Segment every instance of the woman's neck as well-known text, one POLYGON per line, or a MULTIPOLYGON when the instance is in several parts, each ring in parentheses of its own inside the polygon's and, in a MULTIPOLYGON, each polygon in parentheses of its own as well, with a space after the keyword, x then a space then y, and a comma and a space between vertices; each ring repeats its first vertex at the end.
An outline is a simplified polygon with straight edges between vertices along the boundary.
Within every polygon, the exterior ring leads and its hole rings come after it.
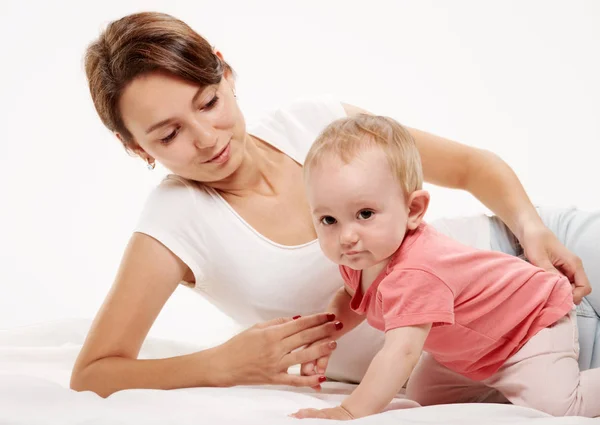
POLYGON ((210 183, 209 185, 223 194, 238 197, 244 197, 250 194, 259 194, 265 196, 274 196, 278 194, 279 186, 277 183, 283 154, 250 135, 246 135, 246 143, 244 156, 240 165, 236 171, 226 179, 218 182, 210 183))

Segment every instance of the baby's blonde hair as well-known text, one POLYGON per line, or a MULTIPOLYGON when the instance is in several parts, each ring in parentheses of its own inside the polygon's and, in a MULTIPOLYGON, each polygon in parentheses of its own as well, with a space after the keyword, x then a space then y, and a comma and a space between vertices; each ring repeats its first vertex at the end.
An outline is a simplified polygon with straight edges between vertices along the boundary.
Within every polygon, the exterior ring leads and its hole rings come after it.
POLYGON ((347 163, 354 159, 361 151, 375 147, 381 149, 387 157, 389 164, 406 196, 407 195, 422 188, 423 180, 421 159, 413 137, 403 126, 396 121, 388 117, 363 114, 359 114, 336 120, 327 126, 316 139, 309 151, 305 160, 304 167, 305 177, 309 173, 311 168, 317 166, 323 158, 332 155, 347 163))

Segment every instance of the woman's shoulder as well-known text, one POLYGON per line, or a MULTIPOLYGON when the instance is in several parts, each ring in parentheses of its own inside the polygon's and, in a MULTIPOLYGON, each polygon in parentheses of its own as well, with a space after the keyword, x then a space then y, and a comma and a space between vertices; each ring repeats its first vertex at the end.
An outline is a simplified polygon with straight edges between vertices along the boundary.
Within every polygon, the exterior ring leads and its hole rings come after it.
POLYGON ((173 174, 169 174, 162 179, 150 192, 143 207, 140 220, 142 222, 151 222, 165 226, 184 225, 185 223, 198 222, 198 220, 192 220, 196 215, 196 211, 200 209, 209 214, 210 205, 215 203, 214 198, 209 191, 209 189, 198 183, 173 174))
POLYGON ((211 215, 210 208, 206 208, 211 197, 202 186, 176 175, 168 175, 150 191, 133 232, 146 234, 160 242, 178 257, 193 271, 196 282, 203 281, 205 262, 204 255, 206 242, 204 229, 206 225, 204 220, 198 219, 198 208, 211 215))
POLYGON ((325 122, 344 117, 347 115, 342 102, 334 96, 330 94, 322 94, 320 95, 315 95, 299 97, 281 106, 278 111, 280 116, 284 116, 288 114, 298 118, 304 117, 313 122, 325 122))
POLYGON ((261 118, 248 126, 248 132, 276 145, 291 145, 302 157, 323 129, 332 122, 347 115, 343 104, 331 94, 320 95, 300 97, 264 114, 261 118))
POLYGON ((188 204, 197 202, 199 198, 208 197, 208 190, 198 183, 174 174, 168 174, 152 189, 147 199, 147 203, 154 203, 175 205, 188 204))

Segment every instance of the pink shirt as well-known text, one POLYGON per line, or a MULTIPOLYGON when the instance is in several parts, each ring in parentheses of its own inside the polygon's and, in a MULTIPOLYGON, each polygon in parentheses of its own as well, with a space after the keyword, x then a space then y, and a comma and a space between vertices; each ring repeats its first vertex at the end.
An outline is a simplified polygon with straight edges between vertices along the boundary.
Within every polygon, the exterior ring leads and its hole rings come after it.
POLYGON ((430 353, 438 362, 454 371, 472 379, 481 380, 491 376, 537 332, 549 326, 568 313, 573 307, 571 287, 567 278, 547 272, 520 259, 500 252, 482 251, 464 245, 438 232, 430 226, 423 224, 417 229, 407 234, 402 244, 389 263, 363 295, 360 284, 361 272, 344 266, 339 267, 346 283, 355 293, 351 301, 351 309, 360 314, 366 314, 370 325, 382 331, 387 331, 399 327, 432 323, 432 328, 425 342, 424 350, 430 353))

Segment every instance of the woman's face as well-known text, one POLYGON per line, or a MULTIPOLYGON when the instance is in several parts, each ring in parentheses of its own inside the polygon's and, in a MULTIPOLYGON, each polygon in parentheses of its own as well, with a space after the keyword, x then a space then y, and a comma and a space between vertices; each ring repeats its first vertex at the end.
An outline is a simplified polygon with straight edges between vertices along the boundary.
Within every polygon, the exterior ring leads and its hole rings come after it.
POLYGON ((143 158, 151 162, 155 159, 174 173, 188 179, 209 183, 224 180, 232 175, 241 164, 245 150, 246 138, 245 121, 233 94, 234 84, 231 75, 225 75, 219 84, 201 87, 164 73, 157 72, 137 77, 124 89, 119 105, 125 126, 131 133, 136 146, 133 150, 143 158))

